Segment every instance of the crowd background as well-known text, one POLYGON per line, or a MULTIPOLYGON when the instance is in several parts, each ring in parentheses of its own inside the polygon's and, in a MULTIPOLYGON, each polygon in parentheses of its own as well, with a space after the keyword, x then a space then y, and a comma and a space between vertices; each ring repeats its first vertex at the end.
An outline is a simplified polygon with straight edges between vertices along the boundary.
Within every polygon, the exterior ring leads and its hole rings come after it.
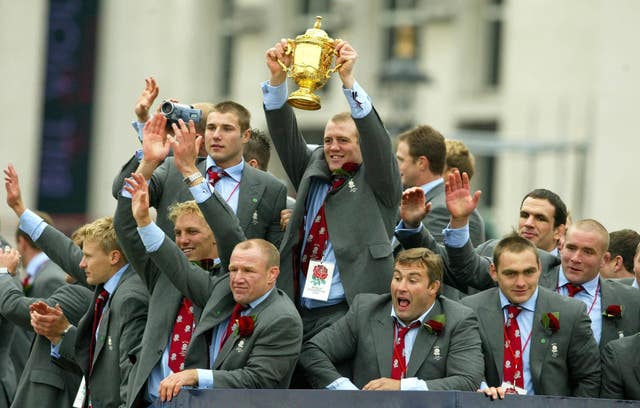
MULTIPOLYGON (((416 124, 429 123, 448 137, 464 140, 477 157, 474 187, 484 190, 482 214, 493 222, 498 237, 513 225, 512 211, 529 190, 542 185, 562 194, 575 220, 588 216, 600 220, 609 231, 640 226, 620 215, 634 212, 640 193, 628 180, 640 145, 635 109, 640 88, 640 54, 634 44, 639 31, 640 4, 634 0, 607 1, 603 0, 469 0, 451 1, 417 0, 374 1, 334 0, 138 1, 37 1, 15 2, 0 0, 0 78, 2 123, 0 127, 0 163, 12 162, 21 174, 25 203, 49 211, 62 229, 69 231, 86 221, 114 212, 115 201, 109 197, 112 177, 138 143, 131 126, 132 102, 140 92, 141 78, 154 74, 161 86, 160 98, 177 97, 187 101, 233 99, 251 110, 254 126, 264 128, 259 82, 265 79, 264 50, 280 37, 294 37, 313 25, 314 15, 324 15, 323 26, 333 38, 347 38, 360 53, 357 75, 370 94, 392 135, 416 124), (95 58, 91 93, 87 96, 92 116, 85 146, 64 142, 62 133, 56 146, 42 144, 46 90, 86 86, 82 76, 64 75, 67 61, 62 54, 47 57, 47 43, 69 48, 88 35, 66 18, 89 8, 95 15, 95 58), (40 168, 43 150, 74 154, 87 146, 87 174, 74 180, 84 182, 87 200, 84 211, 53 211, 37 199, 48 170, 40 168), (62 73, 52 82, 52 69, 62 73)), ((299 112, 305 135, 320 137, 326 118, 345 108, 338 80, 333 78, 322 95, 322 113, 299 112)), ((4 205, 0 209, 0 233, 13 244, 16 219, 4 205)), ((269 170, 286 179, 275 154, 269 170)))

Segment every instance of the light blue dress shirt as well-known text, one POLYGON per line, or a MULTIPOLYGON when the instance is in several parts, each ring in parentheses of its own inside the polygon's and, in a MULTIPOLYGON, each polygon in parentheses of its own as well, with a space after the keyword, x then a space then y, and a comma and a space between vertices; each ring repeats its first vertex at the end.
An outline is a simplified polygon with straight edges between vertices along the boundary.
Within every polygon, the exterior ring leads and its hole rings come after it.
MULTIPOLYGON (((600 343, 602 327, 602 312, 601 299, 600 276, 598 275, 593 279, 582 284, 584 290, 577 293, 574 297, 584 303, 589 316, 591 320, 591 328, 595 339, 598 344, 600 343)), ((561 264, 558 273, 558 286, 555 290, 563 296, 568 296, 568 292, 565 286, 569 282, 565 275, 561 264)))
MULTIPOLYGON (((238 200, 239 196, 239 189, 243 171, 245 164, 244 160, 241 160, 240 163, 223 170, 227 173, 227 176, 220 179, 215 185, 215 189, 237 215, 238 200)), ((202 189, 192 188, 190 190, 195 200, 199 203, 204 201, 212 195, 210 190, 208 195, 202 189)), ((206 170, 212 167, 216 171, 221 171, 222 169, 216 165, 214 160, 209 156, 206 157, 206 170)), ((204 175, 208 185, 209 178, 206 171, 204 175)))

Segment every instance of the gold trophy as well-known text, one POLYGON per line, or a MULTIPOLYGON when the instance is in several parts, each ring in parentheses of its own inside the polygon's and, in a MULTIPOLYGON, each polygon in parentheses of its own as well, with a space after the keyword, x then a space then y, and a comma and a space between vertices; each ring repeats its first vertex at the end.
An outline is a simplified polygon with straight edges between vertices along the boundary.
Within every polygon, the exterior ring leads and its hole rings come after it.
POLYGON ((337 54, 334 48, 337 40, 331 39, 325 31, 321 29, 322 16, 317 16, 313 27, 306 30, 305 34, 297 36, 295 40, 289 39, 285 55, 293 55, 293 62, 288 69, 281 60, 277 61, 300 88, 288 96, 288 103, 294 107, 306 110, 316 110, 321 109, 320 98, 312 92, 322 87, 334 72, 339 69, 342 64, 338 64, 334 68, 330 68, 333 61, 333 57, 337 54))

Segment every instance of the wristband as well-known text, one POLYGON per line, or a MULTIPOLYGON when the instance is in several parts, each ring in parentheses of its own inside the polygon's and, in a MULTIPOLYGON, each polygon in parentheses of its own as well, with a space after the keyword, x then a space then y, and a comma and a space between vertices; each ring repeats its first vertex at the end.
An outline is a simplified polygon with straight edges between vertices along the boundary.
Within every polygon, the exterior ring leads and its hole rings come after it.
POLYGON ((188 176, 183 179, 184 182, 187 186, 191 186, 193 183, 194 182, 200 178, 203 177, 201 173, 200 172, 196 172, 188 176))

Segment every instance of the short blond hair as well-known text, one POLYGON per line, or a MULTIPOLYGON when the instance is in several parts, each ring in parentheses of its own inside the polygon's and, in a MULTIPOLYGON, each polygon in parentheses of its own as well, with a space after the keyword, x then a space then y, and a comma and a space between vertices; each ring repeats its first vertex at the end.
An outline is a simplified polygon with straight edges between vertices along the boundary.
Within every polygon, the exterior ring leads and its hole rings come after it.
POLYGON ((169 208, 169 212, 168 216, 171 221, 175 224, 177 218, 183 215, 187 214, 192 215, 196 215, 204 219, 204 216, 197 203, 193 200, 183 202, 179 202, 172 204, 169 208))
POLYGON ((113 223, 113 217, 107 216, 98 219, 87 225, 84 229, 84 242, 90 241, 98 243, 101 249, 106 253, 113 251, 119 251, 126 263, 126 258, 117 240, 115 229, 113 223))
POLYGON ((237 249, 242 250, 247 250, 253 248, 257 248, 265 257, 266 268, 268 269, 272 267, 280 267, 280 255, 278 249, 271 243, 263 239, 254 238, 240 242, 235 246, 234 251, 237 249))
POLYGON ((456 167, 461 173, 466 172, 470 180, 472 178, 475 172, 475 160, 469 149, 467 147, 462 141, 457 140, 445 139, 446 151, 446 158, 445 163, 446 169, 450 170, 456 167))

